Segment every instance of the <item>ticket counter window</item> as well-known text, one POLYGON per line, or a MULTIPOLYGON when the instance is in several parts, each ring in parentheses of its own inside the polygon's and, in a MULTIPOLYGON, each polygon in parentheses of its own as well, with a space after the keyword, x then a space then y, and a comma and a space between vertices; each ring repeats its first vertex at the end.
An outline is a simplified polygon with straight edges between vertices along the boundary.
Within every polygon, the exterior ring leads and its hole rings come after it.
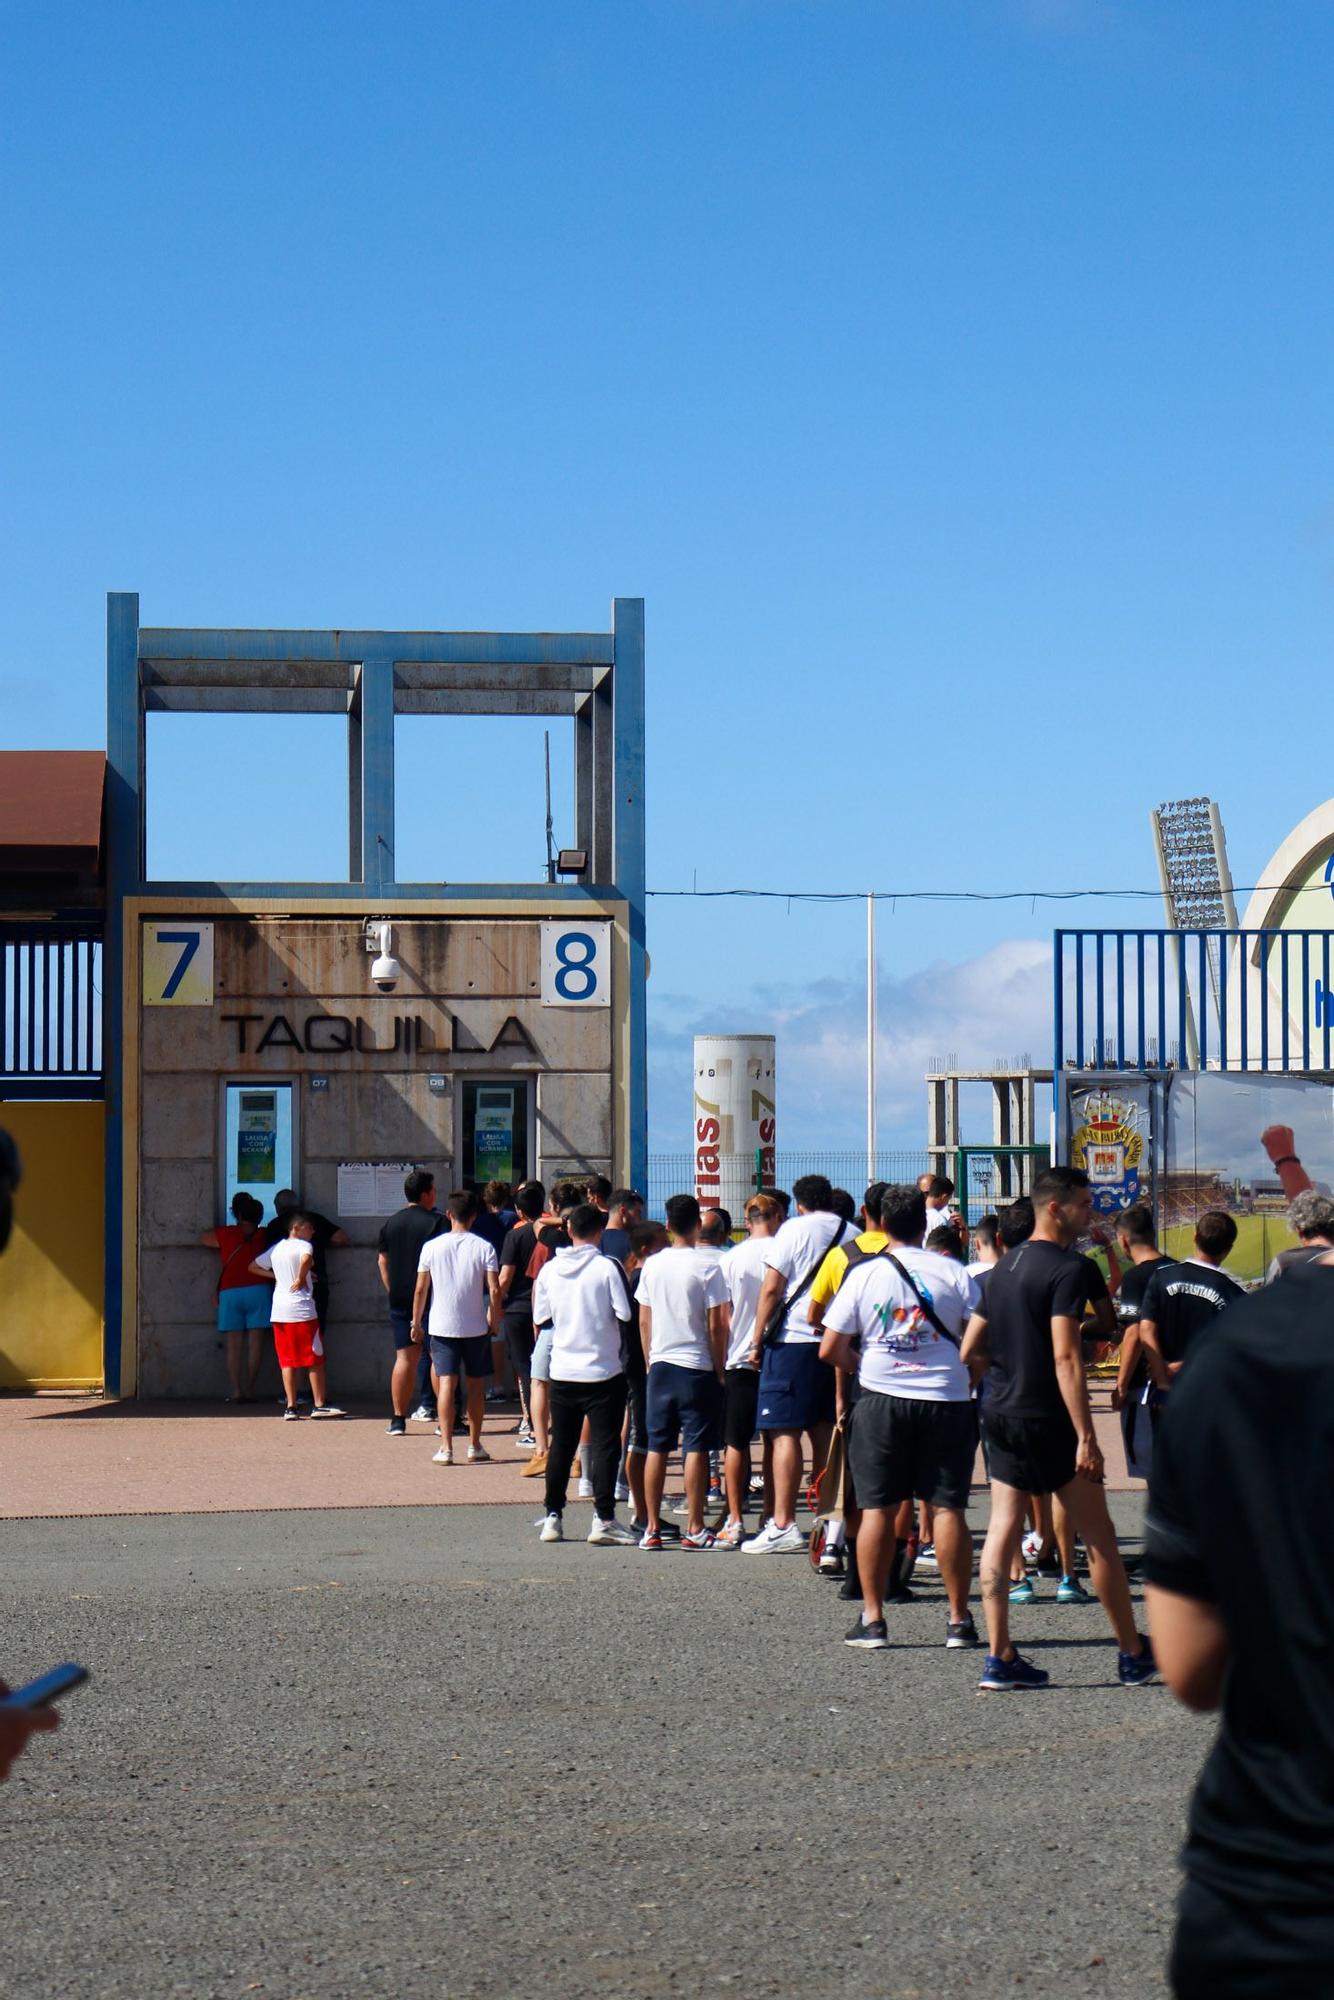
POLYGON ((463 1155, 465 1180, 480 1190, 488 1180, 499 1179, 516 1185, 529 1177, 529 1084, 525 1081, 496 1084, 467 1081, 463 1088, 463 1155))
POLYGON ((266 1220, 275 1213, 274 1197, 278 1191, 294 1186, 293 1085, 289 1084, 227 1084, 224 1088, 224 1212, 229 1214, 232 1197, 239 1192, 250 1194, 262 1204, 266 1220))

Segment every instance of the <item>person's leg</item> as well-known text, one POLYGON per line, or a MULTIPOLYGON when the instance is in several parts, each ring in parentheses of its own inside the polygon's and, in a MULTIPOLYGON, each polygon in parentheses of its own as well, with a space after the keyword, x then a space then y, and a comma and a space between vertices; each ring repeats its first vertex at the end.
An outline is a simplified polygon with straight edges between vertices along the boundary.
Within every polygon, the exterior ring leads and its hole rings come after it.
POLYGON ((548 1384, 534 1377, 531 1381, 530 1398, 531 1419, 536 1441, 537 1455, 549 1454, 550 1444, 549 1410, 550 1404, 548 1384))
POLYGON ((962 1510, 938 1506, 932 1509, 932 1528, 940 1575, 947 1594, 949 1619, 953 1624, 967 1619, 972 1570, 973 1543, 966 1516, 962 1510))
POLYGON ((738 1522, 744 1519, 746 1509, 751 1468, 750 1452, 729 1444, 725 1449, 724 1481, 728 1520, 738 1522))
POLYGON ((563 1515, 569 1478, 583 1413, 583 1404, 577 1384, 552 1381, 548 1386, 550 1425, 545 1481, 546 1513, 563 1515))
POLYGON ((775 1493, 773 1467, 773 1434, 765 1432, 761 1437, 761 1522, 772 1519, 775 1503, 775 1493))
POLYGON ((814 1483, 826 1466, 833 1429, 833 1422, 821 1420, 811 1424, 808 1432, 811 1442, 812 1459, 811 1460, 810 1483, 814 1483))
POLYGON ((481 1447, 486 1400, 486 1378, 481 1372, 468 1375, 466 1392, 467 1396, 467 1416, 469 1435, 469 1448, 475 1450, 481 1447))
POLYGON ((295 1408, 297 1393, 297 1383, 298 1369, 280 1364, 280 1369, 287 1409, 295 1408))
POLYGON ((226 1363, 232 1401, 240 1401, 243 1395, 241 1363, 243 1342, 243 1331, 229 1329, 226 1333, 226 1363))
POLYGON ((1075 1561, 1076 1530, 1069 1513, 1059 1495, 1052 1496, 1052 1523, 1054 1530, 1054 1537, 1060 1557, 1062 1577, 1073 1577, 1075 1573, 1075 1561))
POLYGON ((644 1460, 645 1518, 649 1532, 656 1533, 660 1531, 662 1502, 665 1485, 668 1454, 664 1451, 649 1450, 644 1460))
POLYGON ((1022 1538, 1026 1516, 1027 1496, 1023 1490, 1005 1485, 993 1477, 991 1484, 991 1515, 981 1557, 979 1580, 988 1637, 988 1650, 991 1656, 1004 1660, 1014 1656, 1009 1636, 1009 1596, 1013 1558, 1022 1538))
POLYGON ((1077 1477, 1059 1491, 1058 1496, 1073 1527, 1081 1535, 1089 1558, 1090 1580, 1111 1625, 1121 1653, 1137 1656, 1141 1643, 1131 1598, 1130 1588, 1102 1486, 1077 1477))
POLYGON ((705 1509, 707 1504, 709 1480, 709 1457, 707 1449, 691 1449, 684 1453, 684 1480, 687 1505, 687 1534, 698 1535, 703 1532, 705 1509))
POLYGON ((447 1372, 437 1369, 437 1405, 440 1429, 441 1448, 446 1451, 451 1450, 454 1424, 457 1386, 457 1375, 454 1371, 447 1372))
POLYGON ((410 1339, 411 1314, 390 1308, 390 1320, 395 1342, 395 1352, 390 1385, 392 1414, 397 1418, 406 1419, 413 1405, 412 1401, 415 1377, 417 1373, 418 1354, 410 1339))
POLYGON ((326 1375, 324 1363, 320 1361, 314 1361, 309 1366, 308 1371, 313 1403, 316 1408, 322 1408, 326 1401, 326 1375))
POLYGON ((777 1431, 772 1433, 773 1473, 774 1496, 771 1518, 779 1529, 794 1526, 797 1498, 803 1461, 801 1434, 795 1431, 777 1431))
POLYGON ((436 1404, 438 1399, 438 1388, 434 1380, 428 1340, 423 1338, 418 1354, 415 1389, 415 1408, 421 1410, 428 1409, 436 1404))
POLYGON ((625 1405, 625 1378, 618 1376, 605 1383, 590 1385, 592 1392, 587 1398, 591 1466, 595 1511, 600 1520, 611 1521, 615 1514, 615 1488, 620 1456, 620 1434, 625 1405))
POLYGON ((893 1522, 893 1510, 882 1507, 862 1508, 855 1548, 858 1575, 863 1593, 863 1621, 869 1625, 884 1618, 884 1602, 896 1541, 893 1522))

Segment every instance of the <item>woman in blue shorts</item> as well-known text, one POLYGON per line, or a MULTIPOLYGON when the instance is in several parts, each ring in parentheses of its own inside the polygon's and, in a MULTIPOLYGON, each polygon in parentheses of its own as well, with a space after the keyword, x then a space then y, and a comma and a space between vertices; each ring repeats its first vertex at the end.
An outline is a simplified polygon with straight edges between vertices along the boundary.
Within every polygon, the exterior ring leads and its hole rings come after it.
POLYGON ((264 1249, 262 1204, 252 1196, 239 1192, 230 1204, 235 1226, 225 1225, 202 1233, 200 1243, 219 1252, 222 1266, 217 1289, 219 1331, 226 1337, 226 1358, 231 1391, 228 1400, 239 1404, 252 1401, 263 1352, 264 1336, 270 1329, 272 1282, 257 1281, 250 1272, 251 1261, 264 1249))

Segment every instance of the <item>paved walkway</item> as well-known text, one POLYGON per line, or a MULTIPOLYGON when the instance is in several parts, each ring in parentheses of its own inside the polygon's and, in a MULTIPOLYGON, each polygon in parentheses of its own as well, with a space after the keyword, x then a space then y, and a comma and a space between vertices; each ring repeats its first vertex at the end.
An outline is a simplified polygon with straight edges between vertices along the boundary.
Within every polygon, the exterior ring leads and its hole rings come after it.
MULTIPOLYGON (((0 1519, 233 1512, 470 1504, 479 1502, 540 1503, 542 1482, 521 1477, 528 1458, 514 1443, 517 1406, 487 1417, 484 1436, 494 1463, 469 1466, 463 1460, 464 1439, 455 1438, 457 1463, 449 1469, 431 1463, 438 1442, 427 1425, 410 1424, 407 1439, 389 1440, 384 1409, 355 1409, 346 1422, 284 1424, 273 1405, 234 1407, 213 1403, 115 1401, 44 1397, 0 1397, 0 1519)), ((1113 1490, 1128 1489, 1115 1417, 1107 1410, 1098 1419, 1113 1490)))

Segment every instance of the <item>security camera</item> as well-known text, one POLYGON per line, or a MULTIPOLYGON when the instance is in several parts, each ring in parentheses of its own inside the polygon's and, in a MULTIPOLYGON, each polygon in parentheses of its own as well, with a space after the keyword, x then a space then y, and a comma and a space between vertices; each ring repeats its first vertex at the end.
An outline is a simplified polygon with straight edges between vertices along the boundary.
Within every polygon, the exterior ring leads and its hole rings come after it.
POLYGON ((366 924, 366 947, 368 951, 379 950, 371 966, 371 979, 378 991, 388 994, 394 991, 402 975, 402 966, 392 952, 393 936, 392 925, 386 921, 371 920, 366 924))

